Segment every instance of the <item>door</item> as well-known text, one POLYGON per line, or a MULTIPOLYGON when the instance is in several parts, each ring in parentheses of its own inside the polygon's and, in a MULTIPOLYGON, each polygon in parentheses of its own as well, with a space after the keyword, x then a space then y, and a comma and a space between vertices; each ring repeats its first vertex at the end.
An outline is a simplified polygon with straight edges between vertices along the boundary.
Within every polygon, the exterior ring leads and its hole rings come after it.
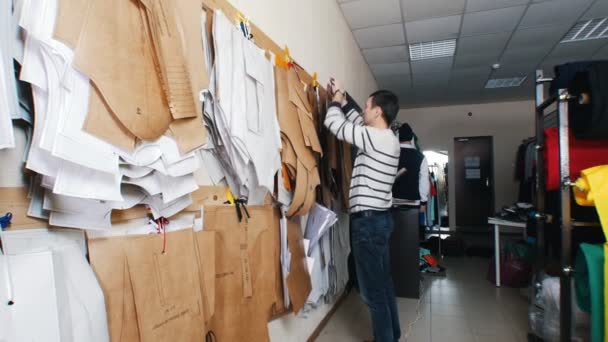
POLYGON ((488 217, 493 216, 494 212, 493 148, 493 139, 490 135, 483 137, 476 137, 454 138, 454 162, 456 198, 456 226, 472 226, 487 225, 488 217))

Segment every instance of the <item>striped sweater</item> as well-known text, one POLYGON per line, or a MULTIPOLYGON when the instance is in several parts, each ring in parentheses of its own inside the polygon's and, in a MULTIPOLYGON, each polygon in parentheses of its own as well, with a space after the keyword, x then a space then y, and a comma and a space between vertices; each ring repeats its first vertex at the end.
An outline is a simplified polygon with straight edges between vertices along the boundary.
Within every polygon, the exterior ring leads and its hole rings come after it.
POLYGON ((392 206, 392 187, 396 176, 400 152, 400 147, 398 139, 390 129, 380 129, 364 125, 362 115, 357 112, 352 103, 347 103, 342 109, 339 103, 335 102, 329 105, 324 124, 338 139, 350 143, 358 148, 356 156, 350 188, 350 199, 349 208, 351 213, 366 210, 386 210, 392 206))

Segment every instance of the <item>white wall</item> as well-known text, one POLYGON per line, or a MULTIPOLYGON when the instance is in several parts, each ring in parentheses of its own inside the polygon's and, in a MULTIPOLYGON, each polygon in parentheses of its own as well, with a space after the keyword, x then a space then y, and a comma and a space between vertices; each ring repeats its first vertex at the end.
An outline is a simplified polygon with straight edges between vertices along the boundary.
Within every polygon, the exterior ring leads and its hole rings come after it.
MULTIPOLYGON (((534 101, 520 101, 518 102, 509 102, 422 108, 401 110, 398 115, 398 121, 403 122, 408 122, 419 137, 423 150, 443 150, 448 151, 450 165, 454 159, 453 141, 454 137, 481 136, 493 136, 494 152, 495 205, 497 209, 517 201, 519 185, 514 179, 516 151, 522 140, 534 135, 534 101), (472 117, 468 116, 468 112, 472 112, 472 117)), ((455 196, 454 167, 449 166, 449 206, 450 226, 455 227, 455 196)))

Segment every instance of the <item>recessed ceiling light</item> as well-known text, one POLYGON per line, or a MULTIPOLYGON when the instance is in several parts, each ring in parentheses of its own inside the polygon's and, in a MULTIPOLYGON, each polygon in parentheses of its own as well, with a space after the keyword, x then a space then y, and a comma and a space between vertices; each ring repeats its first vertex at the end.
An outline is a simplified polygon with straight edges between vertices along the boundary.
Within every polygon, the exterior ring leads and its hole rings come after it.
POLYGON ((561 41, 561 43, 599 39, 604 38, 608 38, 608 18, 598 18, 596 19, 586 20, 577 22, 561 41))
POLYGON ((411 44, 409 45, 410 59, 413 61, 420 60, 443 57, 449 57, 454 55, 456 46, 456 39, 451 39, 449 40, 435 41, 411 44))
POLYGON ((488 89, 500 88, 517 87, 521 85, 523 83, 527 76, 522 77, 503 78, 495 79, 491 79, 487 81, 485 88, 488 89))

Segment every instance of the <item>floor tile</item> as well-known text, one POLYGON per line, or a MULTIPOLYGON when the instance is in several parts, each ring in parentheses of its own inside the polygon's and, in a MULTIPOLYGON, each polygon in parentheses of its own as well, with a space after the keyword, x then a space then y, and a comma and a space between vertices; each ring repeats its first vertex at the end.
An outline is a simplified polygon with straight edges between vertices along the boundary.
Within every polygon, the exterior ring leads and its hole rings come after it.
POLYGON ((471 329, 466 318, 460 317, 450 316, 438 315, 431 313, 431 322, 432 332, 444 332, 448 333, 471 332, 471 329))
MULTIPOLYGON (((401 341, 405 341, 406 333, 408 342, 518 342, 525 342, 527 333, 527 317, 528 303, 519 289, 497 288, 486 279, 486 275, 489 259, 461 257, 463 258, 445 258, 442 262, 448 269, 446 278, 423 276, 423 290, 418 314, 417 309, 418 299, 398 299, 399 318, 403 335, 401 341)), ((332 318, 319 337, 317 341, 362 341, 371 337, 371 323, 367 309, 355 291, 347 299, 332 318)))
POLYGON ((432 342, 473 342, 474 340, 473 334, 469 332, 456 332, 440 331, 432 330, 431 332, 432 342))

